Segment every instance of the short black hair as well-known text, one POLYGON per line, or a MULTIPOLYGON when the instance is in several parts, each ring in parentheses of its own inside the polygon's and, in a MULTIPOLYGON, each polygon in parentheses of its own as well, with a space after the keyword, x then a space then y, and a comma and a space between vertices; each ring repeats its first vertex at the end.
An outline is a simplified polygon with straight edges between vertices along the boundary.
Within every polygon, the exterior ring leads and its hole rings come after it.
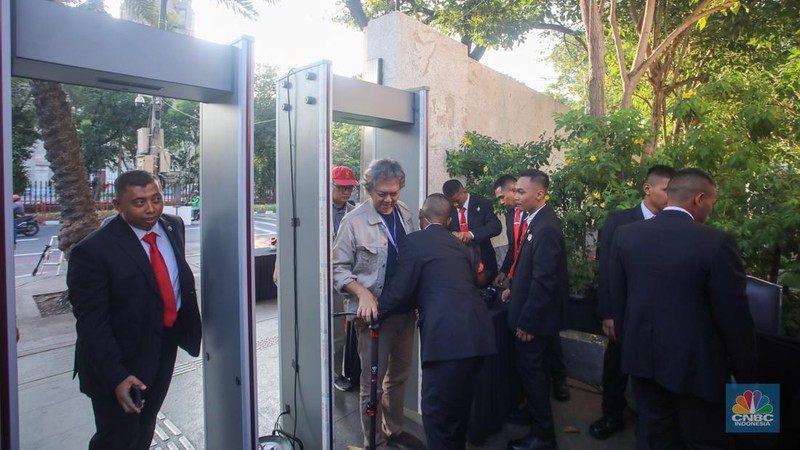
POLYGON ((708 193, 708 186, 716 187, 714 180, 705 172, 696 168, 686 168, 676 172, 672 177, 667 188, 667 192, 669 199, 677 202, 683 202, 687 201, 699 193, 708 193))
POLYGON ((447 198, 451 198, 460 191, 464 187, 460 181, 456 179, 452 179, 445 182, 442 187, 442 192, 447 198))
POLYGON ((443 194, 439 193, 433 193, 427 197, 423 204, 422 210, 426 218, 430 221, 438 219, 445 219, 450 216, 451 204, 447 197, 443 194))
POLYGON ((151 173, 143 170, 133 170, 124 173, 117 177, 114 183, 115 193, 115 199, 120 200, 122 196, 129 186, 144 187, 152 183, 156 183, 160 190, 161 186, 158 178, 151 173))
POLYGON ((502 189, 506 189, 509 184, 513 182, 514 183, 518 180, 510 174, 504 174, 498 178, 495 182, 493 186, 493 190, 497 190, 498 188, 502 189))
POLYGON ((544 187, 546 191, 549 187, 549 176, 541 170, 535 169, 525 169, 520 173, 519 178, 526 177, 531 178, 533 182, 537 183, 544 187))
POLYGON ((649 182, 653 178, 666 178, 671 179, 675 175, 676 171, 673 167, 665 165, 654 165, 648 169, 645 179, 645 183, 649 182))

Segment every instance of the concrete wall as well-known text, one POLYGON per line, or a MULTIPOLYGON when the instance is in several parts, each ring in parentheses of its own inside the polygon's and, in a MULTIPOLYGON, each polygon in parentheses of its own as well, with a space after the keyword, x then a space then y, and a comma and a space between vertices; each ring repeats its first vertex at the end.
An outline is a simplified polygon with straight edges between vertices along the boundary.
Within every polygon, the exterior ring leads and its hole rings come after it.
MULTIPOLYGON (((495 71, 468 57, 465 45, 399 12, 395 12, 371 21, 366 34, 366 60, 382 58, 384 66, 383 85, 405 89, 423 86, 430 87, 428 107, 429 127, 428 192, 440 192, 442 183, 449 178, 445 170, 446 150, 457 148, 465 131, 474 131, 492 137, 501 142, 523 143, 535 140, 544 132, 552 135, 554 127, 553 113, 569 111, 567 107, 551 98, 530 88, 508 76, 495 71)), ((558 164, 563 158, 556 154, 550 164, 558 164)))

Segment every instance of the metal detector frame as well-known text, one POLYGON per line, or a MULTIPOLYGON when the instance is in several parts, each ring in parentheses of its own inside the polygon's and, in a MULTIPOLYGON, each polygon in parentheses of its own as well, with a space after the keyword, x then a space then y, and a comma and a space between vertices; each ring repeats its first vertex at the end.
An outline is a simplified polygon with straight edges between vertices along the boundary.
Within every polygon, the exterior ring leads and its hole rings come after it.
MULTIPOLYGON (((406 184, 400 197, 413 212, 419 211, 427 192, 427 88, 406 91, 332 74, 330 61, 323 62, 292 70, 277 81, 277 188, 279 249, 278 253, 281 383, 281 406, 289 413, 283 429, 294 430, 307 448, 320 449, 342 448, 335 441, 333 410, 331 339, 332 322, 331 253, 331 128, 333 120, 364 126, 362 149, 362 171, 372 159, 388 157, 400 162, 406 174, 406 184)), ((407 382, 406 409, 419 415, 419 366, 415 367, 407 382)))
MULTIPOLYGON (((203 358, 204 392, 205 408, 205 448, 257 449, 257 423, 254 322, 252 154, 253 150, 253 40, 245 37, 231 45, 219 45, 43 0, 2 0, 0 12, 0 65, 2 76, 2 111, 2 183, 0 198, 11 198, 11 75, 204 102, 201 111, 201 165, 200 184, 204 196, 202 238, 201 294, 204 331, 203 358)), ((5 336, 0 353, 0 419, 1 449, 19 449, 19 429, 15 332, 15 284, 13 256, 13 224, 10 205, 6 201, 0 219, 3 231, 0 273, 4 282, 4 294, 0 311, 0 329, 5 336)))

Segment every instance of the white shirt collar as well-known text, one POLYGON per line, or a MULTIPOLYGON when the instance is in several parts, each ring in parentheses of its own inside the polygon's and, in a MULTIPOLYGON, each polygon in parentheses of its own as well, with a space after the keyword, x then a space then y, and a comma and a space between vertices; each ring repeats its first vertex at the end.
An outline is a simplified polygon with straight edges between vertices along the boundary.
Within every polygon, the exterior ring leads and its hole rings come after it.
POLYGON ((149 230, 145 230, 135 227, 132 225, 128 224, 133 231, 136 235, 138 240, 142 240, 145 235, 150 232, 153 232, 160 237, 166 237, 165 233, 161 225, 160 221, 157 221, 155 225, 149 230))
POLYGON ((462 204, 462 208, 463 208, 467 211, 468 211, 468 207, 469 203, 471 197, 470 194, 467 194, 467 198, 466 201, 462 204))
POLYGON ((666 206, 663 211, 672 210, 676 211, 680 211, 688 215, 694 220, 694 217, 690 212, 683 208, 676 206, 666 206))
POLYGON ((528 214, 529 215, 525 218, 529 228, 533 219, 546 205, 546 203, 543 203, 542 206, 532 213, 528 214))
POLYGON ((640 204, 640 206, 643 216, 645 220, 649 220, 655 216, 655 214, 650 211, 645 204, 643 200, 640 204))

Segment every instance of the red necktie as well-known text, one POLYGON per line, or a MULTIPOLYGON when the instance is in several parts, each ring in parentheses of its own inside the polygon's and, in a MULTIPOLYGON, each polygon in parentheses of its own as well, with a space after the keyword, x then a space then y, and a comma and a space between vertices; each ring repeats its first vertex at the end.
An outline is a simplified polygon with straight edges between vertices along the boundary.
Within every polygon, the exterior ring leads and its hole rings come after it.
POLYGON ((512 236, 514 241, 509 244, 510 248, 516 249, 516 241, 518 240, 521 215, 522 211, 518 209, 515 209, 515 215, 513 225, 513 234, 512 236))
POLYGON ((163 301, 164 309, 163 325, 168 328, 172 327, 177 317, 177 312, 176 299, 168 270, 162 255, 159 250, 156 243, 157 236, 155 233, 149 232, 142 239, 150 245, 150 259, 163 301))
POLYGON ((463 232, 467 232, 468 230, 467 219, 466 221, 465 211, 466 211, 464 207, 459 208, 460 216, 460 231, 463 232))
POLYGON ((516 266, 523 242, 523 238, 526 232, 528 223, 527 220, 522 220, 520 226, 519 233, 515 239, 514 253, 514 257, 512 265, 509 271, 508 278, 511 279, 513 275, 516 266))

